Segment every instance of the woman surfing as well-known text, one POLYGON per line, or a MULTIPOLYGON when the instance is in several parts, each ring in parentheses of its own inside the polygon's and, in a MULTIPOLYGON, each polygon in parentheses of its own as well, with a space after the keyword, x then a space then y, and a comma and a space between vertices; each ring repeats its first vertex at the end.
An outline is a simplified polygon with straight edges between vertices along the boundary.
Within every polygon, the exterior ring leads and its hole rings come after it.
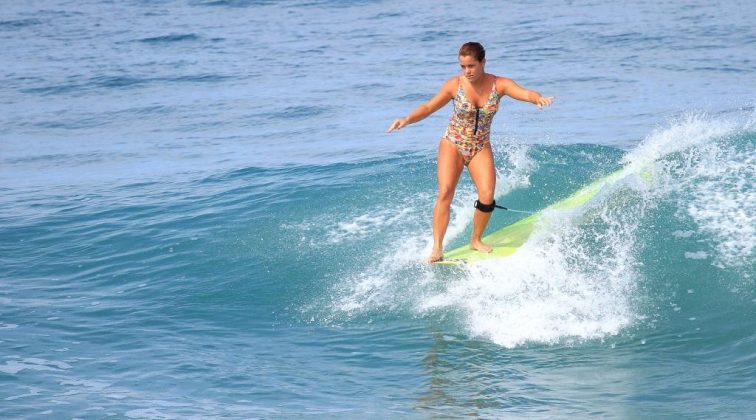
POLYGON ((458 58, 462 74, 448 79, 433 98, 416 108, 405 118, 396 119, 389 128, 388 133, 428 117, 450 101, 454 100, 454 108, 444 136, 440 139, 437 161, 438 194, 433 213, 433 249, 427 259, 429 263, 443 261, 443 239, 449 223, 451 203, 463 168, 467 167, 477 191, 478 198, 475 202, 475 210, 470 248, 487 253, 492 251, 492 247, 484 243, 481 238, 495 207, 494 195, 496 176, 493 154, 490 143, 490 129, 493 118, 498 109, 501 97, 508 96, 517 100, 533 103, 541 109, 553 103, 553 97, 545 97, 535 91, 522 88, 512 80, 485 72, 485 51, 482 45, 476 42, 467 42, 460 48, 458 58))

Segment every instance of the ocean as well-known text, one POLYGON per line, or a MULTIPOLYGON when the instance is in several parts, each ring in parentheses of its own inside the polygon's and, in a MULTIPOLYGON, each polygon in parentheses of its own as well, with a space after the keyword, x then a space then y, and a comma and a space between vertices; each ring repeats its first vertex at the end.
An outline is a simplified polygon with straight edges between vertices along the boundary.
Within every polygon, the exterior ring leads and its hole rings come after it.
MULTIPOLYGON (((3 4, 0 21, 3 50, 0 91, 0 415, 4 418, 663 418, 747 418, 756 416, 756 187, 756 35, 754 2, 473 1, 265 0, 86 1, 38 0, 3 4), (398 132, 385 133, 391 122, 433 96, 443 81, 460 73, 456 56, 460 44, 475 40, 487 47, 487 70, 556 99, 546 110, 505 97, 492 126, 492 141, 497 167, 496 202, 521 211, 538 211, 624 165, 633 169, 577 210, 547 212, 529 241, 511 257, 460 268, 424 265, 431 246, 431 215, 436 192, 435 154, 452 106, 398 132)), ((467 243, 476 191, 464 172, 453 205, 446 249, 467 243)), ((524 214, 496 210, 487 232, 519 220, 524 214)))

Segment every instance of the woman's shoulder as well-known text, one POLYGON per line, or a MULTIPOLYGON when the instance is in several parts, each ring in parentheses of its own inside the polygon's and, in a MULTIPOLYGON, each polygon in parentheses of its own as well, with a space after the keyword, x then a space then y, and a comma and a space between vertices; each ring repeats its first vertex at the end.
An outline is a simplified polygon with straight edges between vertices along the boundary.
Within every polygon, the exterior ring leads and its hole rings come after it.
POLYGON ((460 82, 460 78, 459 74, 454 76, 450 77, 444 82, 444 86, 457 88, 459 86, 460 82))
POLYGON ((512 79, 506 77, 494 75, 492 75, 494 78, 497 85, 497 87, 501 85, 502 86, 508 84, 512 82, 512 79))
POLYGON ((512 79, 506 77, 494 75, 496 87, 496 89, 499 94, 503 94, 506 91, 508 87, 512 85, 513 81, 512 79))
POLYGON ((460 84, 460 80, 459 76, 454 76, 447 79, 443 84, 441 89, 454 96, 459 88, 460 84))

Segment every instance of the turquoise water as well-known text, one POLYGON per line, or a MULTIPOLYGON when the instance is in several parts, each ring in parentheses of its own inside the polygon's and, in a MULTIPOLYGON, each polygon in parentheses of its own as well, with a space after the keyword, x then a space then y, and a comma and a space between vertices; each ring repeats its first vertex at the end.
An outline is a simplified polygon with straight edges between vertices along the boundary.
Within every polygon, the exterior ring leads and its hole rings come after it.
MULTIPOLYGON (((476 417, 743 418, 756 416, 756 322, 754 276, 756 145, 752 4, 732 1, 719 4, 660 2, 625 5, 597 2, 477 2, 474 9, 454 2, 282 1, 84 2, 42 1, 8 5, 0 18, 0 37, 6 48, 0 106, 0 418, 96 418, 279 417, 394 418, 476 417), (548 212, 529 242, 510 258, 460 269, 421 264, 430 247, 430 218, 435 192, 435 150, 450 108, 395 134, 383 133, 391 121, 424 100, 457 71, 456 49, 469 39, 481 40, 488 49, 488 70, 557 98, 545 112, 515 101, 504 102, 491 130, 498 170, 497 201, 516 209, 533 212, 565 197, 592 180, 629 164, 629 174, 578 210, 548 212)), ((474 189, 464 174, 454 203, 446 247, 461 246, 469 235, 474 189)), ((523 214, 496 211, 491 230, 515 221, 523 214)))

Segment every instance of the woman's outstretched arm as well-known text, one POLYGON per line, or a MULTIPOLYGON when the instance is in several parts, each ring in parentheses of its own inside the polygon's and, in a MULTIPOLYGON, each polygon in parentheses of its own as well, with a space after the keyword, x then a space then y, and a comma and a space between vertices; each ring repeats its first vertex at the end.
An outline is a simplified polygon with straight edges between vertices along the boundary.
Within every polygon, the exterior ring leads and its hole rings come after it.
POLYGON ((408 125, 419 121, 429 116, 448 103, 454 97, 458 81, 458 77, 453 77, 446 81, 439 90, 437 94, 427 102, 419 106, 407 115, 406 117, 397 119, 392 123, 387 132, 391 132, 402 128, 408 125))
POLYGON ((551 97, 544 97, 538 92, 521 87, 511 79, 501 77, 497 79, 497 89, 505 95, 509 96, 517 100, 533 103, 540 109, 551 104, 555 98, 551 97))

